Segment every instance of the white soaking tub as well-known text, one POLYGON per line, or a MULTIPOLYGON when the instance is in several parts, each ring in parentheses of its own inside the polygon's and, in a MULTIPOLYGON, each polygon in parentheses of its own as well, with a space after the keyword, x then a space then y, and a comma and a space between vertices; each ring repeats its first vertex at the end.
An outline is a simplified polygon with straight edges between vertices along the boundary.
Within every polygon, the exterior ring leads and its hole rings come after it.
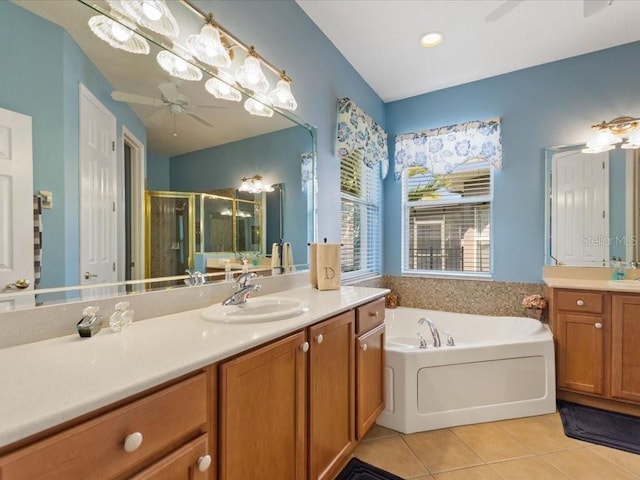
POLYGON ((537 320, 523 317, 496 317, 464 314, 399 307, 386 310, 386 396, 385 409, 376 422, 380 425, 405 433, 431 430, 453 426, 552 413, 555 411, 555 369, 553 337, 549 328, 537 320), (418 324, 420 318, 431 319, 439 331, 442 347, 434 347, 428 324, 418 324), (418 331, 427 340, 428 348, 421 349, 418 331), (448 346, 445 331, 449 332, 455 341, 455 346, 448 346))

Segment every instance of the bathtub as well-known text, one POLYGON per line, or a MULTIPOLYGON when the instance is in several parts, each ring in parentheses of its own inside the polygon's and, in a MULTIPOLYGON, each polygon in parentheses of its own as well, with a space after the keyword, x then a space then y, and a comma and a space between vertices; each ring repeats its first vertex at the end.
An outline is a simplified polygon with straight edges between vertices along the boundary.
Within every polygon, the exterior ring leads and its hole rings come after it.
POLYGON ((522 317, 497 317, 452 313, 399 307, 386 310, 386 330, 385 409, 377 420, 377 424, 405 433, 411 433, 461 425, 551 413, 555 412, 555 364, 553 338, 548 326, 534 319, 522 317), (435 349, 428 326, 417 324, 421 317, 431 318, 439 331, 443 346, 435 349), (420 341, 417 332, 423 335, 429 345, 427 349, 419 349, 420 341), (447 346, 445 330, 452 336, 456 346, 447 346))

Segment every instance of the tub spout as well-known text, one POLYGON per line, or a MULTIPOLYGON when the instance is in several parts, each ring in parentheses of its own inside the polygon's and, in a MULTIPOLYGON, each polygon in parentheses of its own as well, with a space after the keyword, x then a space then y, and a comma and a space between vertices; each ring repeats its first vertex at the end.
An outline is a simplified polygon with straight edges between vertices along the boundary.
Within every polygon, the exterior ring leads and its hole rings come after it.
POLYGON ((422 325, 426 323, 429 327, 431 334, 433 338, 433 343, 434 347, 441 347, 441 342, 440 338, 439 333, 433 321, 429 319, 423 317, 423 318, 419 319, 418 324, 422 325))

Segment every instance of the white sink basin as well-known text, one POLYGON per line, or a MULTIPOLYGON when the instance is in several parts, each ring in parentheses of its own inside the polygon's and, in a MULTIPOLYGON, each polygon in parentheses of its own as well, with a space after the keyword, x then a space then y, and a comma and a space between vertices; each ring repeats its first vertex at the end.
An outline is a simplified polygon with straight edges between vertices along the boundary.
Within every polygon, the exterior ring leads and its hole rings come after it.
POLYGON ((307 303, 300 300, 281 297, 270 297, 261 297, 249 298, 245 304, 236 306, 235 305, 225 306, 218 304, 205 308, 201 313, 201 317, 208 321, 231 324, 243 324, 262 323, 288 319, 301 315, 307 312, 309 308, 307 303))

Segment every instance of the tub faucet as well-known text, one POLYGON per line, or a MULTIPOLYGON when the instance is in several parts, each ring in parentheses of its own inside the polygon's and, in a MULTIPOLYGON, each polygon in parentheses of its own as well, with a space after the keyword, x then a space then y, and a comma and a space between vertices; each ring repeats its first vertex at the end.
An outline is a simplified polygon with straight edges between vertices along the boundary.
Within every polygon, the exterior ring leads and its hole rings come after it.
POLYGON ((235 292, 221 303, 225 306, 232 305, 241 305, 245 304, 250 293, 261 289, 261 284, 252 284, 248 282, 259 275, 254 272, 248 272, 239 276, 236 281, 235 292))
POLYGON ((416 332, 416 334, 420 339, 419 347, 420 349, 424 349, 428 348, 428 346, 426 340, 423 335, 419 332, 416 332))
POLYGON ((185 284, 192 286, 197 285, 201 285, 205 284, 205 279, 202 273, 198 271, 192 271, 188 269, 184 272, 188 274, 189 278, 185 280, 185 284))
POLYGON ((433 321, 429 319, 423 317, 423 318, 419 319, 418 324, 422 325, 426 323, 428 324, 431 334, 433 338, 433 343, 434 347, 441 347, 441 342, 440 338, 439 333, 433 321))

